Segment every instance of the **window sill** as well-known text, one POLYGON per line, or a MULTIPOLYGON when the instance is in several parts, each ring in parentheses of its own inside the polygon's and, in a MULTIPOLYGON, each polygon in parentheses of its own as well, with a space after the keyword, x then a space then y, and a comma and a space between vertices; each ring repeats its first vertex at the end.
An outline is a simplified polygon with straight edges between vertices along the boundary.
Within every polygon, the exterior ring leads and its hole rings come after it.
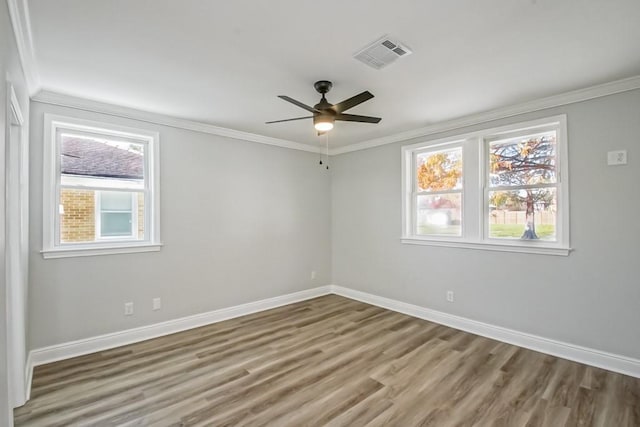
POLYGON ((568 256, 572 250, 572 248, 555 246, 546 246, 534 243, 527 245, 508 243, 475 242, 456 240, 444 240, 415 237, 403 237, 400 241, 404 244, 435 246, 482 250, 506 252, 525 253, 561 256, 568 256))
POLYGON ((101 244, 86 246, 79 246, 61 247, 50 249, 45 249, 40 252, 44 259, 64 258, 73 257, 93 256, 119 254, 150 252, 156 252, 161 250, 162 243, 147 243, 139 244, 101 244))

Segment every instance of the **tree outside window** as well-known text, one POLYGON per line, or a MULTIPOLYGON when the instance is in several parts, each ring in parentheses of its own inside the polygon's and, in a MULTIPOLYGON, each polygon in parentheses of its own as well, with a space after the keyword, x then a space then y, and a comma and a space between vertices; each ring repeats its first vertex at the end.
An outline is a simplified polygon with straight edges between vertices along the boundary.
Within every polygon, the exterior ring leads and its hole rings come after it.
POLYGON ((453 147, 455 148, 430 150, 416 154, 416 161, 415 204, 417 208, 416 229, 417 235, 439 235, 460 236, 462 231, 462 178, 463 174, 462 159, 462 147, 453 147))
POLYGON ((489 229, 491 238, 518 238, 526 240, 555 240, 555 232, 557 200, 557 177, 556 134, 554 130, 540 134, 524 136, 489 142, 489 207, 491 211, 489 229))

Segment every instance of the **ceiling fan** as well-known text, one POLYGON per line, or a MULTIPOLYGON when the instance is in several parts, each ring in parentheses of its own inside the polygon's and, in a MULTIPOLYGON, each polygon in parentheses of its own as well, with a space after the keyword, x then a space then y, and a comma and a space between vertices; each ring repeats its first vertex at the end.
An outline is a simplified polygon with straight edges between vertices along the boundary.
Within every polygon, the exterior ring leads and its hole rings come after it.
POLYGON ((282 95, 278 97, 299 107, 304 109, 314 114, 311 116, 300 117, 266 122, 266 124, 278 123, 312 118, 316 129, 320 135, 333 129, 335 120, 368 123, 379 123, 382 118, 350 114, 344 114, 345 111, 354 107, 374 97, 368 90, 336 104, 331 104, 326 100, 325 95, 332 87, 331 81, 322 80, 315 83, 314 87, 322 96, 320 102, 312 107, 304 104, 290 97, 282 95))

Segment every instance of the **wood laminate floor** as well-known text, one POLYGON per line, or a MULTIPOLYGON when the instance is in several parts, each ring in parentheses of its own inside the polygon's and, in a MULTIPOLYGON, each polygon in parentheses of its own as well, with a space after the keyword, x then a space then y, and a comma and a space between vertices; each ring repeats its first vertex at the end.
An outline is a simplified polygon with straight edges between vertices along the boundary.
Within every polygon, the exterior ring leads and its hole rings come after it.
POLYGON ((337 296, 331 295, 124 347, 37 367, 34 372, 31 401, 15 411, 15 426, 183 426, 365 426, 605 426, 609 427, 640 426, 640 380, 509 345, 337 296))

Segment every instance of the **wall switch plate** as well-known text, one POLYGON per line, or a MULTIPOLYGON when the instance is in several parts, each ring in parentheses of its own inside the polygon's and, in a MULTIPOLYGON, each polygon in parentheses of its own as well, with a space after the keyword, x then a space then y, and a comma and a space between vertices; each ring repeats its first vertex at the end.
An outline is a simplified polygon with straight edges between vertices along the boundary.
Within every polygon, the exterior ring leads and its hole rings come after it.
POLYGON ((124 314, 127 316, 133 315, 134 311, 134 309, 133 302, 128 302, 124 304, 124 314))
POLYGON ((153 298, 152 303, 152 308, 155 312, 156 311, 161 309, 161 298, 157 297, 158 298, 153 298))
POLYGON ((316 271, 311 271, 311 278, 312 280, 316 279, 316 271))
POLYGON ((446 300, 449 302, 454 302, 454 292, 452 291, 447 291, 446 296, 446 300))
POLYGON ((626 165, 627 163, 627 151, 625 150, 618 150, 614 151, 609 151, 607 154, 607 163, 609 166, 618 165, 626 165))

